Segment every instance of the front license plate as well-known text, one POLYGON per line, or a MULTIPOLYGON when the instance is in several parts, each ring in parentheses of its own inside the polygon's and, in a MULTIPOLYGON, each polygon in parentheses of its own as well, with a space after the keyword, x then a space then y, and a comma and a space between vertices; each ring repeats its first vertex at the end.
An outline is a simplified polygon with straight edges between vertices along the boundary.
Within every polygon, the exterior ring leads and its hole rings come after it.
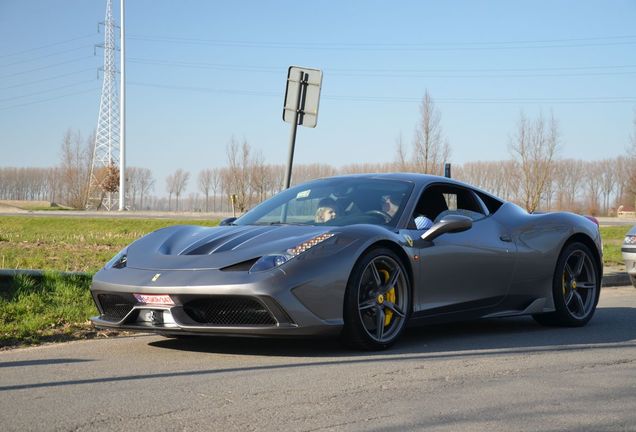
POLYGON ((134 296, 139 303, 145 304, 168 305, 174 305, 174 302, 169 295, 160 295, 138 294, 134 294, 134 296))

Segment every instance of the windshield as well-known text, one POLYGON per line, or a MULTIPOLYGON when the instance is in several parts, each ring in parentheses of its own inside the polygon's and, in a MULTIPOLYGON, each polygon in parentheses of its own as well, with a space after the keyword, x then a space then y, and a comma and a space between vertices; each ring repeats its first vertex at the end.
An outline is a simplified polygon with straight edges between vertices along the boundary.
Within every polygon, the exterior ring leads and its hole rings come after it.
POLYGON ((255 225, 296 224, 342 226, 356 224, 374 224, 394 227, 399 219, 413 188, 413 184, 407 181, 350 177, 315 180, 284 191, 259 205, 235 221, 236 225, 255 225))

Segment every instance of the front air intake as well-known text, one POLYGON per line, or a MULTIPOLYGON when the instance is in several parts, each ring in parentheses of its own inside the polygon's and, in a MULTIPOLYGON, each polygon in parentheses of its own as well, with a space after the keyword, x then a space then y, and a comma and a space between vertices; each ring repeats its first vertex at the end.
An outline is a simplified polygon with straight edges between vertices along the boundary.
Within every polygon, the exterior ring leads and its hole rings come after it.
POLYGON ((125 318, 132 309, 135 303, 133 298, 128 298, 120 295, 112 294, 98 294, 98 300, 103 312, 102 318, 105 320, 117 322, 125 318))
POLYGON ((276 325, 276 321, 266 307, 260 302, 253 298, 242 296, 215 296, 211 297, 201 298, 191 301, 184 305, 184 311, 191 319, 198 323, 207 325, 232 327, 233 326, 272 326, 276 325))

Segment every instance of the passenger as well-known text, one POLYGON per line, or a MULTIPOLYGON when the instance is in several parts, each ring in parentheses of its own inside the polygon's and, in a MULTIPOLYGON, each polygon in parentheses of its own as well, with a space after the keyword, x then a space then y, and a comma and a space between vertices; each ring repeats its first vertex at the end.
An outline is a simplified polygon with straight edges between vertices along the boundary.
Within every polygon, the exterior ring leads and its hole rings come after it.
POLYGON ((397 197, 389 195, 382 196, 381 210, 385 213, 392 217, 398 212, 399 206, 395 201, 398 201, 397 197))
MULTIPOLYGON (((389 195, 382 196, 382 211, 392 217, 396 214, 400 206, 394 202, 398 201, 397 197, 389 195)), ((414 217, 414 222, 418 230, 427 230, 432 227, 433 223, 429 218, 421 214, 415 214, 414 217)))
POLYGON ((336 218, 338 216, 337 207, 336 201, 330 198, 325 198, 320 201, 317 209, 315 215, 314 221, 317 223, 325 223, 336 218))

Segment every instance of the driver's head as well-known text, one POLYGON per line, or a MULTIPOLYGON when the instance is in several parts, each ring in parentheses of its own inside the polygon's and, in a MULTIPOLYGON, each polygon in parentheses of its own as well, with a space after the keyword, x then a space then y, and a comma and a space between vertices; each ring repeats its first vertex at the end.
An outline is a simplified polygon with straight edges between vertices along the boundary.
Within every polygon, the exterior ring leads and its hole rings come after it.
POLYGON ((315 222, 319 223, 323 223, 327 222, 336 218, 337 214, 337 204, 333 199, 329 198, 325 198, 319 202, 319 204, 315 214, 315 222))

